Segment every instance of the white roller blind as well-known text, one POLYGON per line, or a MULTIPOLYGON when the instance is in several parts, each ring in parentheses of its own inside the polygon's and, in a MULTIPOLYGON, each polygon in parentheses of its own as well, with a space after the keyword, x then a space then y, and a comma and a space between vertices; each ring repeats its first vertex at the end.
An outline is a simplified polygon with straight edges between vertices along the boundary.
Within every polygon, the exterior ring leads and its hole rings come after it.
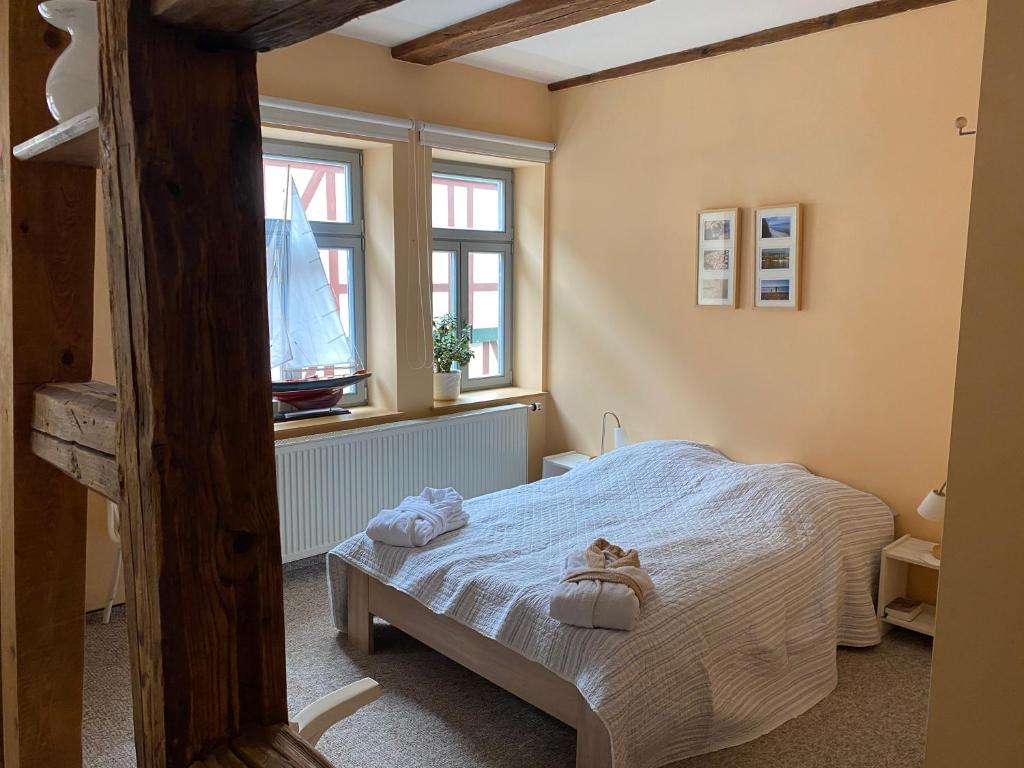
POLYGON ((339 133, 365 138, 395 141, 408 141, 408 132, 415 127, 412 120, 391 117, 271 97, 260 96, 260 117, 263 123, 282 127, 339 133))
MULTIPOLYGON (((407 141, 409 131, 418 126, 411 120, 272 97, 260 96, 261 121, 266 124, 287 128, 338 133, 364 138, 394 141, 407 141)), ((421 145, 435 148, 537 162, 549 162, 555 144, 434 124, 418 124, 421 145)))
POLYGON ((421 124, 420 129, 420 142, 423 146, 514 159, 538 162, 550 162, 552 152, 555 148, 555 144, 432 124, 421 124))

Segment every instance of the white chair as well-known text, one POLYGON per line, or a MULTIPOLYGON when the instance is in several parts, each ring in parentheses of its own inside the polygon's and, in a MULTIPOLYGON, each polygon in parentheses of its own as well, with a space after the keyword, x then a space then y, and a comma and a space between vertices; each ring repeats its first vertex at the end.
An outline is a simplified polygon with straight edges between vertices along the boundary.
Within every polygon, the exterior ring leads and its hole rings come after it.
POLYGON ((113 607, 122 574, 123 565, 120 533, 119 528, 120 521, 119 510, 115 503, 107 500, 107 529, 109 538, 116 546, 115 562, 107 602, 103 616, 103 624, 109 624, 113 607))
POLYGON ((380 697, 380 685, 372 678, 364 678, 359 681, 343 687, 319 699, 301 710, 289 723, 291 729, 311 745, 315 747, 324 733, 337 722, 353 714, 359 709, 380 697))

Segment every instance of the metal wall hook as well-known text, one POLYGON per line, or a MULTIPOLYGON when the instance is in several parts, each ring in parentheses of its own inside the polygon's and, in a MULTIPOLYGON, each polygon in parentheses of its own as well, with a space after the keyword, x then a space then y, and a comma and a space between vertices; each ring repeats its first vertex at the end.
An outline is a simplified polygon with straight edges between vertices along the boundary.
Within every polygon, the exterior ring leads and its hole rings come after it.
POLYGON ((966 131, 965 129, 968 125, 968 118, 961 116, 956 119, 955 124, 956 127, 960 136, 968 136, 977 134, 977 130, 966 131))

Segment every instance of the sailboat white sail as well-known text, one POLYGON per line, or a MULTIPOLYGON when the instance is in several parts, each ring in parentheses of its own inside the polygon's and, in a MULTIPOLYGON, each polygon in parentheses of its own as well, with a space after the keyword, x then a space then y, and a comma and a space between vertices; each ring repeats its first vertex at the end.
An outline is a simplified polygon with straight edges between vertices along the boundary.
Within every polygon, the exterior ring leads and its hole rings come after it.
POLYGON ((342 376, 362 368, 357 351, 344 330, 336 301, 329 284, 317 243, 306 216, 298 190, 292 181, 285 219, 268 219, 266 223, 266 237, 271 366, 282 370, 280 378, 288 380, 318 378, 326 369, 333 376, 342 376))

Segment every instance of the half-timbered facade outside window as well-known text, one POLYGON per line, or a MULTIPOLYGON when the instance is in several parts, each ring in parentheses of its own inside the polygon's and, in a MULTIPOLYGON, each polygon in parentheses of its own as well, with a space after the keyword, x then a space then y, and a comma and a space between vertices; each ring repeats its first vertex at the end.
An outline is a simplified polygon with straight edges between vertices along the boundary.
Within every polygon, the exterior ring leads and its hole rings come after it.
POLYGON ((432 178, 432 313, 435 318, 448 313, 473 326, 472 343, 474 358, 463 372, 463 388, 469 390, 511 385, 512 277, 513 208, 512 203, 512 171, 507 169, 450 162, 434 161, 432 178))
MULTIPOLYGON (((286 207, 293 182, 303 203, 303 208, 319 247, 321 261, 346 334, 355 345, 361 361, 366 363, 365 259, 362 193, 361 152, 357 150, 289 142, 265 141, 263 161, 265 212, 266 219, 284 219, 287 214, 286 207)), ((340 404, 349 406, 366 404, 367 398, 365 382, 346 390, 340 404)), ((335 375, 333 370, 315 372, 327 376, 335 375)))

